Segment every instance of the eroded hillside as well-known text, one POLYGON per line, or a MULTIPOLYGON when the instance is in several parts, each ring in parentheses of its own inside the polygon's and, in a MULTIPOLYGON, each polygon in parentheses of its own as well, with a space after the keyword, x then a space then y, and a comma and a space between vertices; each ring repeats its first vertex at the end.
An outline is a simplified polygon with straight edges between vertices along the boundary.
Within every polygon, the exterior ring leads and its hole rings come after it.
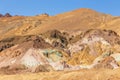
POLYGON ((111 30, 90 29, 89 29, 86 31, 81 31, 75 32, 72 34, 68 33, 70 32, 66 32, 55 30, 47 31, 47 32, 37 35, 36 35, 16 36, 4 39, 0 41, 0 70, 6 73, 12 73, 31 72, 40 72, 49 71, 68 70, 77 70, 82 69, 105 68, 112 69, 119 68, 120 62, 120 58, 119 60, 120 54, 119 55, 120 49, 120 36, 115 32, 111 30))
MULTIPOLYGON (((100 13, 93 10, 87 9, 82 8, 82 9, 75 10, 70 12, 68 12, 54 16, 50 16, 47 14, 38 15, 34 16, 5 16, 1 15, 0 20, 0 74, 11 74, 22 73, 21 76, 23 77, 24 74, 29 73, 29 75, 33 75, 32 72, 37 77, 30 77, 31 80, 33 79, 36 80, 40 77, 41 80, 49 80, 47 79, 56 80, 57 78, 60 80, 70 80, 82 78, 85 80, 87 79, 82 76, 85 76, 90 77, 90 80, 96 79, 103 80, 119 80, 120 78, 118 74, 117 70, 119 70, 120 64, 120 27, 119 29, 120 23, 120 17, 116 17, 111 15, 100 13), (36 73, 34 72, 42 72, 40 73, 36 73), (97 75, 95 75, 99 72, 101 72, 97 75), (93 78, 89 76, 94 76, 93 78), (103 77, 103 73, 105 74, 103 77), (105 70, 103 71, 100 70, 105 70), (50 78, 47 77, 49 76, 50 78)), ((3 76, 3 78, 0 75, 0 79, 7 79, 8 77, 12 80, 15 80, 11 77, 15 77, 19 75, 15 75, 13 76, 3 76)), ((24 79, 25 77, 24 76, 23 80, 27 80, 30 78, 24 79)), ((20 80, 22 80, 23 79, 21 77, 20 80)))

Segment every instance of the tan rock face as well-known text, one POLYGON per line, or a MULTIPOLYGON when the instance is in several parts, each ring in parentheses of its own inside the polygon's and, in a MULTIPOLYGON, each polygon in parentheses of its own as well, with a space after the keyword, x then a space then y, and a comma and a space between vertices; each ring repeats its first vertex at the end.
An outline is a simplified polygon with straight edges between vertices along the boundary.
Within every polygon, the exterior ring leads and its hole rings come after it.
POLYGON ((115 60, 113 57, 109 56, 104 59, 94 67, 97 69, 99 68, 103 68, 112 69, 120 67, 119 66, 119 65, 115 60))

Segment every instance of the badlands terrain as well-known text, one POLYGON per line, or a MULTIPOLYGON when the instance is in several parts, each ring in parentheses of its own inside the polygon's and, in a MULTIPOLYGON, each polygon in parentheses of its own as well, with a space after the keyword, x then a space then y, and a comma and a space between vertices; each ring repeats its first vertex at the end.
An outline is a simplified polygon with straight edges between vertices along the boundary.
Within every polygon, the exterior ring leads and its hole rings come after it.
POLYGON ((120 80, 120 73, 119 75, 120 67, 120 17, 118 16, 113 16, 108 14, 100 13, 90 9, 81 8, 81 9, 76 10, 53 16, 49 16, 49 15, 45 13, 40 15, 32 16, 12 16, 8 13, 4 15, 0 14, 0 80, 120 80))

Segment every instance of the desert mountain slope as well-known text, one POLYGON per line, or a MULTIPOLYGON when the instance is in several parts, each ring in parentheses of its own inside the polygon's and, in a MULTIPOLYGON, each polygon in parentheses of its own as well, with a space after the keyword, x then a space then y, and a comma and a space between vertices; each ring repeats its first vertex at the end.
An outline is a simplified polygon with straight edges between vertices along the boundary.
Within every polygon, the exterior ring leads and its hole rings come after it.
POLYGON ((107 14, 99 13, 95 11, 90 9, 86 9, 82 8, 82 9, 75 10, 70 12, 68 12, 54 16, 50 16, 47 14, 38 15, 34 16, 16 16, 4 17, 0 17, 0 72, 8 73, 8 72, 12 73, 27 72, 38 72, 43 71, 41 72, 48 71, 69 70, 90 69, 94 68, 96 69, 100 68, 115 69, 119 67, 120 65, 120 35, 119 37, 120 31, 119 32, 120 28, 119 29, 120 23, 120 17, 115 17, 107 14))
POLYGON ((27 17, 23 16, 16 16, 5 18, 7 17, 0 18, 0 29, 1 39, 4 38, 12 36, 30 35, 43 33, 44 32, 55 29, 62 30, 67 31, 65 30, 72 31, 80 30, 95 29, 99 28, 102 29, 111 29, 118 32, 119 35, 119 27, 120 19, 119 17, 115 17, 107 14, 99 13, 93 10, 89 9, 82 8, 82 9, 75 10, 70 12, 62 13, 64 14, 59 14, 55 16, 50 16, 46 14, 45 14, 34 16, 30 17, 32 16, 27 17))

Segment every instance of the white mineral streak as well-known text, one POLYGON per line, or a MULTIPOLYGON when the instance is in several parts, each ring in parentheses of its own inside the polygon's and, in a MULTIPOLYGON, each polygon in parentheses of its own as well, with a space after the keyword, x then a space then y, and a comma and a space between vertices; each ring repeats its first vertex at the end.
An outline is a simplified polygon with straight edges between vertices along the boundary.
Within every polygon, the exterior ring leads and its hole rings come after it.
POLYGON ((120 53, 116 53, 114 54, 110 55, 118 62, 120 62, 120 53))
POLYGON ((40 64, 40 62, 39 62, 34 58, 36 57, 34 57, 30 54, 34 53, 34 50, 33 49, 29 49, 26 53, 22 58, 21 60, 22 64, 23 64, 28 67, 31 67, 36 66, 40 64))
POLYGON ((105 45, 110 45, 107 41, 100 37, 91 37, 93 38, 88 39, 90 38, 83 38, 83 39, 81 43, 88 44, 90 44, 94 42, 100 42, 105 45))

